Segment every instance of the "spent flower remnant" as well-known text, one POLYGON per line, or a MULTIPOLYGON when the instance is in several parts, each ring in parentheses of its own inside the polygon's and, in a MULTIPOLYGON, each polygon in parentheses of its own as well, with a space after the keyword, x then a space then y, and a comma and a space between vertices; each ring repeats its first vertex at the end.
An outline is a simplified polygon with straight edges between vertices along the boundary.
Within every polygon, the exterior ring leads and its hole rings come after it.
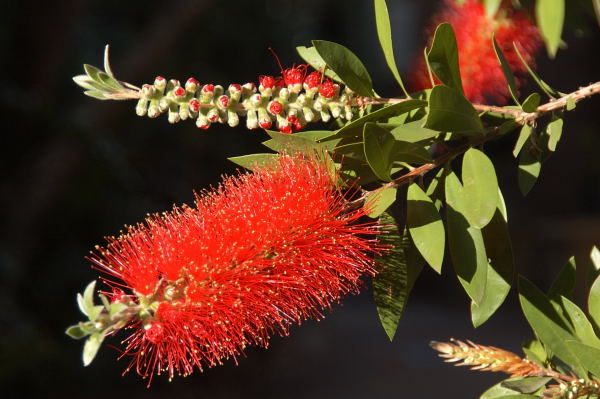
POLYGON ((373 255, 386 250, 377 241, 379 227, 376 222, 360 221, 368 210, 348 208, 349 196, 337 187, 325 162, 313 157, 281 155, 270 166, 257 166, 253 172, 226 178, 218 188, 196 196, 195 206, 175 207, 172 211, 150 216, 143 223, 129 227, 121 236, 108 238, 108 244, 92 253, 90 258, 95 266, 108 274, 107 282, 113 291, 105 294, 110 301, 123 304, 119 311, 130 318, 114 317, 130 334, 124 341, 126 347, 122 356, 131 356, 130 368, 146 378, 164 372, 171 377, 222 364, 223 360, 240 356, 248 345, 267 347, 270 336, 276 332, 287 336, 290 325, 310 318, 317 319, 345 294, 359 292, 362 276, 375 274, 373 255))
MULTIPOLYGON (((506 0, 493 17, 488 16, 481 1, 477 0, 467 0, 460 4, 454 0, 445 0, 442 9, 433 16, 428 35, 433 38, 433 32, 438 23, 449 22, 454 29, 457 41, 461 79, 466 97, 473 102, 484 103, 491 101, 501 105, 506 103, 510 96, 503 72, 495 54, 491 39, 494 34, 510 68, 515 75, 517 87, 523 86, 526 70, 513 46, 513 41, 526 62, 531 65, 535 62, 535 54, 543 47, 539 30, 525 12, 513 10, 506 0)), ((431 87, 431 83, 423 57, 419 57, 418 63, 410 76, 411 87, 415 90, 423 90, 431 87)))

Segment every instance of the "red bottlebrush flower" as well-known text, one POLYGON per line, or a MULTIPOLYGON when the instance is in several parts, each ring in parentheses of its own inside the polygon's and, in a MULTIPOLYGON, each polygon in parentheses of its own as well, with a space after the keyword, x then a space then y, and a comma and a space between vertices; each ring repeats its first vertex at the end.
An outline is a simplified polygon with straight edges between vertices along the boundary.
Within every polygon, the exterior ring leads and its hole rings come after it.
POLYGON ((331 79, 326 79, 322 84, 320 88, 319 89, 319 94, 324 97, 330 99, 334 97, 338 88, 336 86, 331 79))
POLYGON ((283 71, 283 76, 284 82, 287 87, 298 85, 300 85, 303 83, 308 65, 301 65, 297 67, 292 67, 287 69, 283 71))
POLYGON ((259 85, 266 89, 277 87, 283 87, 283 83, 281 77, 276 78, 272 76, 266 76, 263 75, 259 76, 259 85))
POLYGON ((223 360, 240 356, 248 345, 267 347, 270 336, 276 333, 287 336, 289 327, 308 318, 318 318, 345 294, 359 292, 362 276, 374 274, 373 253, 382 252, 382 247, 377 243, 378 225, 374 222, 363 223, 358 220, 365 215, 366 209, 348 210, 348 197, 338 189, 326 163, 297 156, 282 155, 270 166, 257 167, 254 172, 226 178, 219 188, 196 197, 195 206, 175 207, 172 211, 148 217, 144 223, 128 227, 126 233, 117 238, 108 238, 108 245, 92 254, 91 261, 119 282, 110 282, 116 295, 123 296, 120 286, 132 293, 126 297, 141 309, 126 327, 132 334, 123 341, 127 346, 122 356, 131 355, 130 368, 146 378, 165 371, 169 376, 190 374, 196 369, 221 365, 223 360))
MULTIPOLYGON (((537 28, 526 14, 512 9, 504 3, 493 19, 487 15, 482 2, 475 0, 467 0, 460 6, 455 0, 445 0, 442 10, 432 18, 433 25, 429 30, 429 36, 433 37, 433 29, 440 23, 449 21, 455 32, 458 48, 460 73, 466 97, 471 101, 484 103, 489 100, 499 104, 505 104, 510 95, 507 87, 507 83, 495 54, 491 40, 493 32, 498 44, 502 50, 511 69, 515 75, 518 87, 522 85, 526 74, 526 69, 517 56, 512 43, 516 42, 524 58, 530 65, 534 63, 536 53, 540 50, 542 43, 541 37, 537 28)), ((412 89, 416 91, 432 88, 424 61, 421 55, 410 79, 412 89)))
POLYGON ((269 104, 268 108, 269 112, 273 114, 274 115, 278 115, 282 113, 283 111, 283 105, 278 101, 273 101, 269 104))
POLYGON ((312 89, 317 87, 321 84, 322 78, 322 74, 318 71, 313 71, 305 78, 304 82, 306 86, 308 89, 312 89))

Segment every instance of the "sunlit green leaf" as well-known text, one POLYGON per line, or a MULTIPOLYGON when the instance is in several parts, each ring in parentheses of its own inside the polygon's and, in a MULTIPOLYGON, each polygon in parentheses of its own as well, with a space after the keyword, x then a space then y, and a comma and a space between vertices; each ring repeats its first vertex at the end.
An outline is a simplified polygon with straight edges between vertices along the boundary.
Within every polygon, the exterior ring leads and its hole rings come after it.
POLYGON ((559 46, 564 23, 565 11, 565 0, 536 0, 535 12, 537 25, 540 29, 541 34, 546 44, 547 50, 550 57, 554 59, 559 46))
POLYGON ((384 212, 395 202, 397 189, 395 188, 387 188, 370 192, 365 201, 365 207, 370 210, 368 216, 372 218, 376 218, 380 216, 384 212))
POLYGON ((83 350, 83 365, 88 366, 92 362, 96 355, 103 341, 105 336, 104 332, 99 332, 93 334, 89 336, 85 342, 83 350))
POLYGON ((513 155, 515 158, 518 156, 522 149, 524 145, 531 135, 533 131, 533 127, 527 124, 523 125, 520 131, 517 141, 513 150, 513 155))
POLYGON ((374 0, 375 16, 376 20, 377 32, 380 44, 384 53, 385 58, 389 68, 401 88, 407 97, 409 96, 404 86, 396 65, 393 49, 391 29, 389 15, 385 0, 374 0))
POLYGON ((443 224, 437 209, 432 201, 420 187, 417 183, 413 183, 408 187, 407 200, 407 226, 413 241, 415 245, 423 257, 427 262, 436 272, 441 273, 441 269, 444 256, 445 240, 445 232, 443 224))
POLYGON ((254 168, 275 163, 275 162, 279 155, 270 153, 259 153, 257 154, 252 154, 241 156, 227 158, 232 162, 245 168, 250 170, 254 170, 254 168))
MULTIPOLYGON (((501 49, 497 43, 494 34, 492 38, 492 42, 494 50, 498 59, 502 70, 504 75, 507 82, 509 91, 513 100, 516 104, 520 104, 518 98, 518 91, 515 78, 509 65, 501 49)), ((486 0, 485 7, 486 5, 486 11, 488 11, 488 15, 493 16, 497 10, 500 4, 501 0, 486 0)))
POLYGON ((539 94, 534 92, 530 94, 522 104, 522 108, 524 112, 530 112, 528 113, 536 112, 541 100, 541 98, 539 94))
MULTIPOLYGON (((509 386, 512 383, 516 383, 520 382, 529 378, 540 378, 538 377, 513 377, 500 382, 495 385, 483 393, 480 397, 480 399, 496 399, 515 397, 514 394, 518 398, 540 398, 537 396, 519 394, 519 391, 508 388, 505 384, 509 386)), ((541 377, 549 379, 548 377, 541 377)))
POLYGON ((588 301, 588 311, 591 318, 598 331, 600 331, 600 276, 598 276, 592 285, 589 292, 588 301))
POLYGON ((366 123, 364 129, 364 150, 367 162, 377 177, 382 180, 387 181, 391 181, 390 172, 393 160, 391 158, 392 152, 396 141, 389 131, 380 127, 376 124, 372 123, 366 123))
POLYGON ((495 171, 493 164, 487 156, 481 151, 471 147, 465 154, 462 163, 462 171, 463 191, 464 201, 469 205, 464 207, 464 214, 471 226, 481 229, 489 223, 497 209, 499 188, 495 171))
POLYGON ((518 379, 513 379, 504 381, 500 384, 504 387, 517 392, 525 394, 530 394, 536 392, 548 382, 551 380, 551 377, 539 376, 531 376, 529 377, 522 377, 518 379))
POLYGON ((447 86, 441 85, 437 85, 432 90, 430 96, 429 113, 424 127, 439 131, 450 132, 461 135, 470 136, 477 136, 483 133, 483 125, 478 114, 469 101, 459 92, 447 86))
MULTIPOLYGON (((582 368, 592 373, 595 377, 600 377, 600 349, 591 346, 575 340, 567 340, 564 344, 570 352, 574 353, 577 358, 582 365, 582 368)), ((587 380, 587 373, 584 375, 579 375, 587 380)))
POLYGON ((523 195, 527 195, 533 187, 539 176, 541 169, 541 161, 536 157, 532 155, 528 149, 525 149, 520 153, 518 169, 518 179, 519 187, 523 195))
POLYGON ((560 300, 566 316, 573 327, 575 335, 582 343, 592 346, 600 350, 600 338, 595 333, 592 325, 583 312, 577 305, 565 297, 561 297, 560 300))
POLYGON ((296 49, 301 58, 309 64, 316 70, 321 71, 325 71, 325 76, 327 76, 338 82, 343 82, 336 73, 330 69, 326 68, 326 64, 315 48, 314 46, 309 47, 301 46, 297 46, 296 49))
POLYGON ((313 40, 312 43, 318 53, 325 62, 341 79, 350 89, 360 95, 368 97, 374 97, 371 77, 363 64, 357 56, 344 46, 333 42, 321 40, 313 40))
POLYGON ((441 82, 450 87, 455 89, 462 94, 463 90, 459 67, 458 49, 454 32, 450 24, 446 23, 442 23, 437 28, 435 32, 431 47, 427 56, 431 69, 441 82))
POLYGON ((552 119, 547 126, 546 130, 549 137, 548 140, 548 149, 551 151, 555 151, 558 143, 562 135, 563 125, 563 120, 560 116, 553 115, 552 119))
POLYGON ((397 140, 400 140, 413 143, 432 139, 440 134, 440 132, 423 127, 423 120, 416 120, 418 121, 409 122, 396 127, 391 130, 391 132, 397 140))
POLYGON ((571 257, 568 261, 562 268, 559 273, 554 279, 548 292, 548 298, 559 301, 561 296, 572 299, 576 282, 576 265, 575 258, 571 257))

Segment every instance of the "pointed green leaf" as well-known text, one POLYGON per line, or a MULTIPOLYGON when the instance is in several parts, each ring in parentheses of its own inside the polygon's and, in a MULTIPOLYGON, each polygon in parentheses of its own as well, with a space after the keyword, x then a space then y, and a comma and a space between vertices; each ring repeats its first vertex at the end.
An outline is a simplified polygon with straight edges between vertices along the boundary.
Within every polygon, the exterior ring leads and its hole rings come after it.
POLYGON ((92 362, 96 355, 103 341, 105 336, 105 332, 99 332, 91 335, 85 342, 83 352, 83 365, 88 366, 92 362))
POLYGON ((338 141, 331 141, 327 142, 327 145, 318 143, 314 140, 299 134, 289 134, 268 130, 264 130, 272 139, 261 143, 274 151, 283 152, 291 152, 312 153, 316 150, 322 152, 329 148, 333 148, 338 141))
POLYGON ((80 325, 72 325, 64 332, 69 336, 74 339, 79 339, 84 338, 87 334, 81 327, 80 325))
POLYGON ((453 172, 449 172, 445 179, 446 214, 449 246, 453 265, 459 280, 468 295, 476 304, 480 304, 484 296, 487 277, 488 262, 481 230, 471 227, 464 215, 464 209, 466 205, 464 201, 463 189, 460 182, 453 172))
MULTIPOLYGON (((508 88, 511 96, 516 104, 520 104, 518 97, 518 91, 515 78, 505 57, 501 49, 497 43, 495 37, 493 33, 492 40, 493 47, 508 85, 508 88)), ((486 0, 486 11, 488 11, 488 15, 493 16, 496 12, 500 4, 500 0, 486 0)))
POLYGON ((531 189, 532 189, 538 178, 541 170, 541 161, 535 156, 531 155, 530 151, 526 148, 520 153, 518 169, 518 179, 519 187, 523 195, 527 195, 531 189))
POLYGON ((380 219, 380 224, 391 226, 387 228, 388 234, 382 234, 380 238, 384 244, 388 244, 393 246, 391 251, 376 258, 377 263, 383 269, 373 278, 374 298, 381 323, 391 341, 394 337, 398 324, 404 310, 408 296, 422 268, 422 264, 415 255, 415 251, 411 247, 410 241, 406 233, 401 236, 392 217, 385 212, 380 219))
POLYGON ((438 131, 449 132, 461 135, 470 136, 477 136, 482 134, 484 130, 483 125, 476 111, 468 100, 458 91, 447 86, 441 85, 437 85, 432 90, 430 95, 429 112, 424 127, 438 131))
POLYGON ((465 154, 463 159, 462 168, 463 191, 464 201, 469 205, 464 208, 464 214, 471 226, 481 229, 489 223, 497 209, 499 188, 495 171, 493 164, 483 152, 474 148, 470 148, 465 154))
POLYGON ((519 297, 524 315, 533 330, 543 343, 557 356, 572 368, 572 369, 578 376, 582 377, 586 376, 586 370, 578 356, 565 342, 571 340, 575 340, 575 337, 570 333, 569 329, 564 323, 562 319, 546 296, 534 285, 522 276, 519 276, 519 297))
POLYGON ((431 47, 427 56, 431 69, 441 82, 450 87, 455 89, 462 94, 464 93, 459 69, 459 60, 457 44, 454 32, 450 24, 446 23, 442 23, 437 28, 435 32, 431 47))
POLYGON ((392 129, 391 132, 397 140, 406 141, 406 142, 415 143, 423 141, 430 141, 430 139, 437 137, 441 132, 429 129, 422 126, 424 121, 418 120, 402 124, 392 129))
POLYGON ((506 209, 501 193, 499 191, 498 207, 492 219, 482 230, 483 237, 488 258, 487 280, 484 297, 479 305, 473 302, 471 304, 471 316, 474 327, 480 326, 491 317, 504 301, 510 290, 515 271, 515 266, 511 242, 507 224, 506 209))
POLYGON ((401 162, 422 164, 429 163, 433 161, 427 149, 422 145, 414 143, 407 142, 400 140, 396 140, 393 147, 391 157, 392 162, 401 162))
POLYGON ((380 127, 376 124, 372 123, 366 123, 364 129, 364 150, 366 159, 369 165, 377 177, 384 181, 391 181, 390 172, 393 160, 391 158, 394 146, 396 141, 389 131, 380 127))
POLYGON ((102 91, 104 87, 100 84, 94 81, 86 75, 79 75, 72 78, 75 83, 81 87, 87 90, 94 91, 102 91))
POLYGON ((536 21, 546 45, 548 53, 551 58, 554 58, 559 46, 564 23, 565 11, 565 0, 537 0, 535 9, 536 13, 536 21))
POLYGON ((371 77, 363 64, 357 56, 344 46, 333 42, 321 40, 313 40, 312 43, 318 53, 328 66, 338 75, 348 88, 360 95, 368 97, 374 97, 371 77))
MULTIPOLYGON (((486 391, 480 396, 480 399, 497 399, 510 397, 513 395, 517 395, 518 398, 523 398, 523 396, 519 395, 519 391, 508 388, 505 384, 509 386, 512 383, 517 383, 526 379, 531 378, 540 378, 538 377, 512 377, 514 378, 509 378, 496 384, 486 391)), ((539 396, 525 395, 525 398, 532 397, 539 399, 539 396)), ((544 378, 549 378, 547 377, 541 377, 544 378)))
POLYGON ((503 381, 501 384, 504 387, 517 392, 525 394, 531 394, 539 390, 540 388, 545 386, 545 384, 551 380, 551 377, 539 376, 532 376, 530 377, 523 377, 519 379, 515 379, 503 381))
POLYGON ((365 208, 370 210, 368 216, 372 218, 377 218, 382 214, 395 202, 397 189, 395 188, 386 188, 382 190, 378 190, 370 192, 365 201, 365 208))
POLYGON ((338 82, 343 82, 336 73, 330 69, 325 67, 327 66, 325 62, 313 46, 309 47, 302 46, 298 46, 296 49, 301 58, 312 66, 316 70, 321 71, 325 71, 324 75, 329 77, 338 82))
POLYGON ((576 104, 572 97, 568 97, 566 101, 566 109, 567 111, 571 111, 575 109, 576 108, 576 104))
POLYGON ((396 65, 393 49, 391 29, 389 15, 385 0, 374 0, 375 16, 376 20, 377 32, 380 44, 384 53, 385 58, 389 68, 405 95, 409 98, 409 95, 404 86, 396 65))
POLYGON ((600 271, 600 250, 595 246, 593 246, 591 251, 590 254, 590 258, 594 267, 595 271, 600 271))
POLYGON ((426 193, 433 201, 435 206, 438 211, 441 209, 444 192, 444 188, 443 184, 444 178, 444 174, 445 170, 441 167, 429 184, 426 193))
POLYGON ((548 293, 548 297, 558 302, 561 296, 572 299, 576 282, 576 265, 575 258, 571 257, 561 270, 552 283, 548 293))
POLYGON ((541 98, 539 94, 534 92, 529 95, 523 103, 522 106, 522 111, 527 112, 531 113, 536 112, 541 100, 541 98))
POLYGON ((576 304, 563 296, 560 298, 560 302, 567 318, 573 327, 575 336, 584 344, 600 349, 600 338, 595 333, 592 325, 583 312, 576 304))
POLYGON ((513 150, 513 155, 515 158, 518 156, 522 149, 524 145, 531 135, 533 131, 533 127, 527 124, 523 125, 520 131, 517 141, 513 150))
POLYGON ((325 141, 337 138, 340 136, 358 136, 362 134, 362 130, 365 123, 370 122, 380 121, 388 118, 406 113, 416 109, 425 107, 428 103, 426 101, 415 99, 404 101, 396 104, 390 105, 368 114, 358 119, 352 121, 336 131, 336 135, 320 140, 325 141))
POLYGON ((109 99, 108 96, 107 98, 103 92, 88 90, 83 92, 85 93, 84 94, 91 97, 101 100, 105 100, 109 99))
POLYGON ((555 115, 553 115, 552 119, 548 125, 546 131, 549 137, 548 140, 548 149, 551 151, 555 151, 558 143, 562 135, 563 125, 563 119, 555 115))
POLYGON ((104 57, 104 69, 107 74, 114 79, 114 75, 112 71, 109 59, 109 55, 110 47, 108 44, 105 46, 104 57))
POLYGON ((408 187, 407 200, 407 226, 413 242, 423 257, 427 262, 437 273, 441 273, 441 269, 444 256, 445 240, 445 232, 442 220, 433 202, 421 188, 418 184, 413 183, 408 187))
POLYGON ((526 68, 528 72, 533 79, 544 92, 551 98, 556 98, 560 96, 560 95, 557 91, 553 89, 536 74, 533 70, 527 63, 522 55, 516 42, 513 42, 513 47, 517 55, 522 63, 526 68))
POLYGON ((588 301, 588 312, 592 321, 596 328, 600 331, 600 276, 598 276, 592 285, 589 292, 588 301))
MULTIPOLYGON (((575 340, 565 340, 565 345, 577 358, 581 363, 583 369, 592 373, 596 378, 600 377, 600 349, 585 344, 575 340)), ((587 371, 584 375, 579 375, 587 380, 587 371)))
POLYGON ((242 156, 232 157, 228 158, 228 160, 249 170, 253 170, 258 167, 275 163, 279 155, 270 153, 260 153, 256 154, 251 154, 242 156))

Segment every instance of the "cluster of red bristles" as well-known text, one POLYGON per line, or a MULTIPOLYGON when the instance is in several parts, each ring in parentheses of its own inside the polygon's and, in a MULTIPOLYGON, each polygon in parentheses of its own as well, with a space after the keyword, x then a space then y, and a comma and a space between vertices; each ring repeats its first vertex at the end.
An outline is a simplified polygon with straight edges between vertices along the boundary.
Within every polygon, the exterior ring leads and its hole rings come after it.
POLYGON ((146 378, 165 371, 169 376, 190 374, 195 369, 220 365, 224 359, 239 357, 248 345, 267 347, 270 336, 276 332, 286 336, 290 325, 308 318, 317 319, 345 294, 359 292, 362 276, 375 274, 373 255, 386 250, 376 241, 380 226, 374 221, 360 221, 367 211, 363 208, 348 210, 349 197, 338 188, 328 167, 316 157, 280 155, 274 165, 258 167, 254 172, 226 178, 218 188, 196 196, 195 206, 175 207, 172 211, 148 217, 144 223, 128 227, 127 232, 116 238, 108 238, 108 245, 95 251, 91 258, 93 264, 110 275, 108 284, 113 287, 112 299, 144 308, 128 325, 132 335, 125 339, 126 347, 123 356, 132 356, 130 368, 146 378))

